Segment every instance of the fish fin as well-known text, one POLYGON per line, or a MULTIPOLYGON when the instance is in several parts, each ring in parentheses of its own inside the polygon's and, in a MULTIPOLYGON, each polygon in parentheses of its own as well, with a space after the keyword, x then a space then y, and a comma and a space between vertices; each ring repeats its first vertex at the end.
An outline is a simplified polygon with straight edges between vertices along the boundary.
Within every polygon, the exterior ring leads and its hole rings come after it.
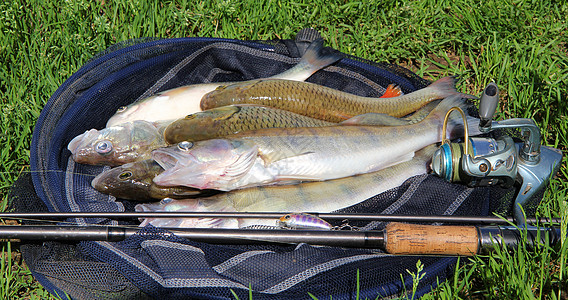
POLYGON ((300 81, 304 81, 317 71, 326 67, 342 59, 343 57, 340 53, 334 52, 324 53, 323 40, 321 38, 315 40, 308 46, 299 63, 292 68, 282 73, 269 77, 272 79, 283 79, 300 81))
POLYGON ((367 113, 358 115, 341 122, 338 124, 345 125, 363 125, 384 126, 392 126, 407 125, 410 123, 403 119, 393 117, 387 114, 379 113, 367 113))
POLYGON ((393 84, 389 84, 386 89, 383 95, 380 97, 378 98, 386 98, 397 97, 403 95, 401 88, 393 84))
POLYGON ((255 145, 243 153, 231 164, 224 169, 223 175, 224 177, 239 178, 243 176, 249 171, 255 162, 257 157, 259 153, 258 146, 255 145))
MULTIPOLYGON (((428 121, 434 122, 434 126, 440 131, 440 141, 445 138, 453 139, 464 135, 463 127, 464 121, 460 113, 454 111, 449 115, 447 125, 447 133, 449 133, 449 137, 442 137, 441 134, 445 117, 448 111, 454 107, 458 107, 466 114, 468 105, 460 95, 453 95, 446 98, 440 102, 424 120, 420 123, 428 121)), ((482 134, 478 127, 479 120, 475 118, 466 115, 466 119, 468 124, 469 135, 472 136, 482 134)))
POLYGON ((436 81, 426 88, 437 90, 442 99, 451 96, 458 96, 462 98, 469 99, 479 99, 475 96, 458 92, 456 89, 456 84, 458 80, 458 76, 447 76, 436 81))

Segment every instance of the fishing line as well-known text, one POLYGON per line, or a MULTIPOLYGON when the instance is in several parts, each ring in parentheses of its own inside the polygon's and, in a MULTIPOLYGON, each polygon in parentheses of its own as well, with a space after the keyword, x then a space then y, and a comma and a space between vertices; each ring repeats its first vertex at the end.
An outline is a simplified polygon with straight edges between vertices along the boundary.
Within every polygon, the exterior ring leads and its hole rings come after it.
POLYGON ((63 170, 40 170, 36 171, 22 171, 18 172, 14 171, 4 171, 0 172, 0 174, 4 175, 5 174, 15 174, 20 175, 25 173, 29 174, 46 173, 58 173, 76 175, 92 177, 96 177, 98 175, 94 174, 90 174, 78 172, 71 172, 63 170))

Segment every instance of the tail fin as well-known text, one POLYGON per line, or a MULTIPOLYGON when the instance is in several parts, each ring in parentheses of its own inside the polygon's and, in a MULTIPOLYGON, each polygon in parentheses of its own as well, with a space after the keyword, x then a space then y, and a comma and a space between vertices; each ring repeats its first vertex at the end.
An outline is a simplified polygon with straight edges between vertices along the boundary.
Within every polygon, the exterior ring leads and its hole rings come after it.
POLYGON ((455 95, 467 99, 478 99, 475 96, 463 93, 458 92, 455 87, 458 79, 457 76, 447 76, 436 81, 427 87, 428 88, 437 90, 439 94, 443 98, 455 95))
POLYGON ((291 69, 277 75, 270 77, 272 79, 286 79, 290 80, 303 81, 319 70, 342 59, 344 57, 338 52, 323 53, 323 39, 320 38, 312 42, 306 50, 299 63, 291 69))
MULTIPOLYGON (((440 140, 442 140, 441 134, 445 117, 448 111, 454 107, 459 107, 463 112, 467 111, 468 104, 463 99, 460 95, 454 95, 445 98, 423 121, 428 121, 433 122, 440 133, 440 140)), ((447 138, 452 139, 464 136, 464 122, 460 113, 455 111, 454 111, 448 116, 447 129, 447 138)), ((479 128, 479 119, 471 117, 466 115, 467 125, 470 136, 482 134, 479 128)))
POLYGON ((397 97, 403 95, 401 88, 393 84, 390 84, 386 89, 383 95, 380 97, 378 98, 386 98, 397 97))

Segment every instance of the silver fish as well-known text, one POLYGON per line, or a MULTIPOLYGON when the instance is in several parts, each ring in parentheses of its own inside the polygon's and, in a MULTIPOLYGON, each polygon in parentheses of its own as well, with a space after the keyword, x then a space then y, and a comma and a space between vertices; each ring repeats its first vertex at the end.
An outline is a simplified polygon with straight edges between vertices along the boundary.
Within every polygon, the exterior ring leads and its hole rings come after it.
MULTIPOLYGON (((200 104, 201 99, 204 95, 220 86, 229 85, 236 82, 218 82, 214 83, 208 83, 188 85, 165 91, 126 106, 119 108, 115 115, 108 120, 106 126, 109 127, 122 123, 129 122, 136 120, 157 121, 164 120, 174 120, 195 112, 201 111, 200 104)), ((323 40, 315 40, 308 48, 299 63, 292 68, 282 73, 275 75, 269 78, 276 79, 284 79, 296 81, 304 81, 317 71, 341 59, 343 57, 336 53, 322 54, 323 40)))
MULTIPOLYGON (((410 177, 427 173, 432 156, 436 149, 436 145, 431 145, 419 151, 411 160, 375 172, 344 178, 320 182, 307 182, 295 185, 255 187, 231 191, 204 198, 180 200, 169 200, 156 203, 139 204, 134 208, 138 212, 180 211, 199 211, 268 212, 279 212, 302 211, 325 213, 331 212, 354 205, 383 192, 399 186, 410 177)), ((141 226, 151 224, 158 227, 174 226, 185 227, 215 227, 214 220, 207 223, 200 223, 196 220, 180 218, 165 221, 159 218, 146 218, 141 226)), ((219 223, 221 227, 232 228, 260 225, 274 226, 274 220, 260 219, 241 219, 236 223, 219 223)))
MULTIPOLYGON (((445 99, 421 122, 412 125, 387 127, 367 126, 342 126, 307 128, 274 128, 257 130, 229 136, 223 139, 214 139, 192 143, 184 141, 176 146, 156 149, 152 153, 152 158, 166 170, 154 178, 155 183, 165 186, 182 185, 202 189, 214 189, 226 191, 245 187, 306 180, 327 180, 371 172, 411 159, 416 151, 428 145, 442 140, 441 131, 446 112, 453 107, 466 107, 461 97, 453 96, 445 99)), ((452 114, 448 123, 448 132, 461 136, 463 131, 457 131, 462 121, 458 114, 452 114)), ((473 135, 479 131, 475 122, 470 122, 469 132, 473 135)))

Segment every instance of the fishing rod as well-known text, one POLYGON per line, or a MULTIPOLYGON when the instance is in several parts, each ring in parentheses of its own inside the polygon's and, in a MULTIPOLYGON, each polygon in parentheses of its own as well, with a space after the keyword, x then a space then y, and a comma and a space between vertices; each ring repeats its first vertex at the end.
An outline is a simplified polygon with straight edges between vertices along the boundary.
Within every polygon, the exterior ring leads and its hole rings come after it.
MULTIPOLYGON (((56 219, 79 218, 98 218, 121 219, 148 218, 232 218, 277 219, 291 212, 178 212, 29 212, 25 213, 15 212, 5 212, 0 214, 0 219, 56 219)), ((510 217, 484 216, 460 216, 438 215, 395 215, 360 213, 351 214, 335 213, 307 213, 328 220, 392 222, 435 223, 453 223, 489 225, 487 224, 505 225, 514 223, 514 218, 510 217)), ((561 218, 543 218, 529 217, 525 221, 530 224, 560 224, 561 218)))
MULTIPOLYGON (((315 245, 355 248, 369 248, 382 250, 390 254, 403 255, 457 255, 468 256, 487 253, 498 247, 503 246, 514 250, 520 242, 526 242, 530 248, 537 243, 544 243, 548 240, 550 245, 560 243, 562 234, 560 228, 528 228, 520 229, 510 226, 444 226, 391 223, 384 230, 374 231, 310 230, 256 229, 232 229, 198 228, 189 229, 165 228, 177 236, 199 242, 218 244, 263 244, 267 243, 288 244, 305 243, 315 245)), ((121 241, 134 235, 146 235, 155 237, 156 233, 137 228, 112 226, 35 226, 31 225, 15 226, 0 226, 0 239, 75 241, 107 241, 114 242, 121 241)))

